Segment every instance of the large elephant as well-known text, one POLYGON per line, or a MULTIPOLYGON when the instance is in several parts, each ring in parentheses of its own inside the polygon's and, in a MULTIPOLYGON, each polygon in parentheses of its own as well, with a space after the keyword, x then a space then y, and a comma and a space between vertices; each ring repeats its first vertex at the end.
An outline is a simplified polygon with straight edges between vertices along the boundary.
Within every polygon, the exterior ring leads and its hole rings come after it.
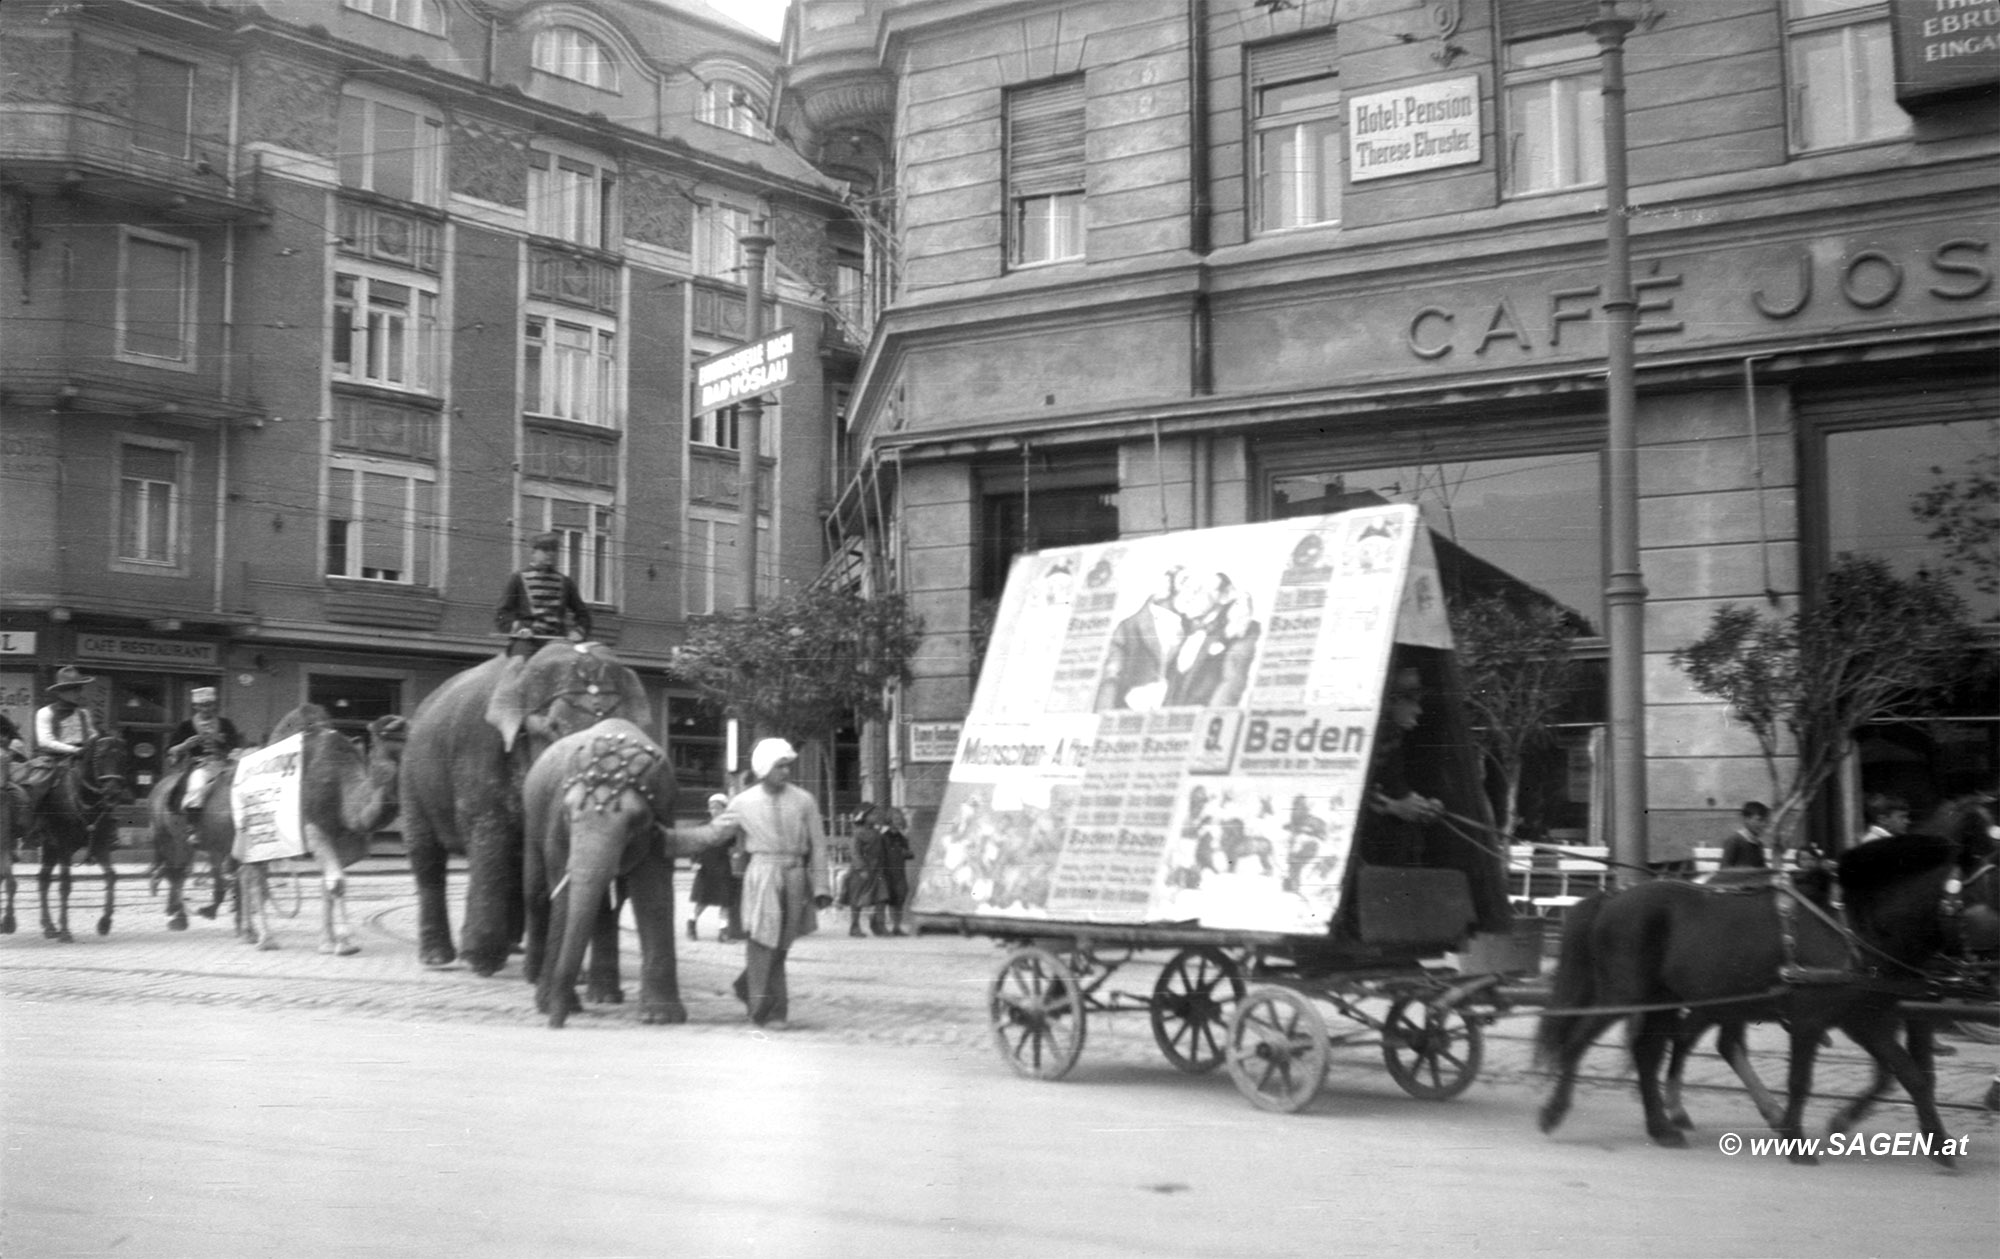
POLYGON ((616 714, 643 728, 651 723, 650 705, 638 676, 601 644, 555 642, 527 658, 499 656, 453 676, 422 702, 412 719, 402 781, 402 824, 419 901, 419 958, 425 965, 446 966, 462 955, 475 974, 492 975, 500 969, 523 931, 521 788, 537 755, 556 739, 616 714), (454 947, 446 900, 446 861, 452 851, 466 855, 468 881, 459 950, 454 947))
POLYGON ((574 990, 587 945, 591 954, 590 995, 593 1000, 621 1001, 618 970, 619 885, 631 902, 641 944, 640 1019, 648 1023, 681 1023, 687 1016, 678 991, 673 876, 674 857, 718 841, 710 827, 668 830, 677 784, 666 752, 633 722, 611 718, 555 741, 535 762, 524 784, 527 972, 538 977, 536 1006, 557 1029, 578 1006, 574 990))

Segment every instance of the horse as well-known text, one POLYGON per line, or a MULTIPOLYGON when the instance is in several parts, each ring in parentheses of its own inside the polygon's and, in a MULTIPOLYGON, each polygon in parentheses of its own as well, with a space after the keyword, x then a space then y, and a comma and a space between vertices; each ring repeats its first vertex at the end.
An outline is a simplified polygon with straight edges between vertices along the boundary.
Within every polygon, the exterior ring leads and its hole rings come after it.
POLYGON ((214 919, 236 883, 236 863, 232 854, 234 828, 230 813, 230 795, 234 770, 233 763, 222 768, 212 782, 203 808, 192 821, 170 806, 191 765, 185 764, 163 776, 148 793, 147 806, 154 852, 153 879, 166 882, 168 926, 173 931, 187 930, 188 920, 183 890, 199 856, 206 855, 214 882, 212 902, 195 910, 204 919, 214 919))
MULTIPOLYGON (((1661 1061, 1671 1047, 1680 1058, 1708 1026, 1722 1027, 1718 1046, 1750 1090, 1766 1120, 1784 1137, 1797 1137, 1823 1033, 1836 1026, 1872 1056, 1879 1072, 1900 1082, 1914 1103, 1933 1158, 1951 1164, 1929 1070, 1897 1038, 1905 1023, 1897 1002, 1922 990, 1926 965, 1948 945, 1940 905, 1958 868, 1958 845, 1950 839, 1915 834, 1865 845, 1844 856, 1838 872, 1851 928, 1793 888, 1766 881, 1714 886, 1662 879, 1584 901, 1566 921, 1552 992, 1553 1011, 1543 1016, 1537 1031, 1537 1058, 1556 1073, 1557 1081, 1538 1118, 1542 1132, 1554 1131, 1569 1112, 1579 1059, 1610 1024, 1637 1015, 1631 1046, 1649 1138, 1667 1148, 1686 1146, 1675 1075, 1670 1106, 1660 1084, 1661 1061), (1785 1105, 1779 1107, 1752 1071, 1741 1038, 1748 1021, 1782 1020, 1789 1031, 1790 1058, 1785 1105)), ((1843 1107, 1832 1131, 1843 1131, 1864 1113, 1872 1094, 1843 1107)), ((1927 1033, 1913 1033, 1918 1056, 1929 1058, 1927 1033)), ((1793 1147, 1793 1161, 1816 1161, 1801 1145, 1793 1147)))
MULTIPOLYGON (((31 795, 30 834, 37 834, 41 845, 38 880, 43 936, 73 943, 68 923, 68 905, 72 884, 72 864, 80 850, 102 869, 106 899, 95 929, 100 936, 109 933, 113 919, 117 876, 110 857, 114 842, 113 810, 131 800, 125 775, 125 742, 115 734, 99 734, 86 743, 70 765, 61 767, 31 795), (59 865, 61 877, 58 911, 52 915, 48 896, 59 865)), ((7 892, 7 912, 0 926, 12 930, 12 884, 7 892)))

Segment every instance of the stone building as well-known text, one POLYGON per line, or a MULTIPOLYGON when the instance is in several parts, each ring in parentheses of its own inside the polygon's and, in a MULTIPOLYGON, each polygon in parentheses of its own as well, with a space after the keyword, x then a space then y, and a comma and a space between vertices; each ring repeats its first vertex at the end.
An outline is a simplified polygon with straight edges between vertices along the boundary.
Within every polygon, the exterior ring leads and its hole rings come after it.
MULTIPOLYGON (((864 189, 884 305, 847 416, 839 529, 917 599, 932 634, 887 757, 914 812, 935 806, 973 683, 981 617, 1018 551, 1388 500, 1416 502, 1439 535, 1603 629, 1606 367, 1601 63, 1591 0, 1049 0, 801 0, 787 29, 785 82, 803 153, 864 189)), ((1840 551, 1878 552, 1906 570, 1947 560, 1910 511, 1914 494, 1969 473, 2000 444, 2000 288, 1994 285, 2000 66, 1986 1, 1625 0, 1635 295, 1650 855, 1667 860, 1728 833, 1739 801, 1769 792, 1753 740, 1668 663, 1726 600, 1787 608, 1840 551)), ((1935 722, 1870 732, 1841 794, 1880 784, 1933 793, 1954 776, 2000 769, 2000 707, 1990 684, 1966 689, 1935 722)), ((1557 748, 1532 776, 1530 810, 1542 825, 1581 836, 1601 767, 1591 748, 1605 708, 1597 685, 1577 695, 1557 748)), ((1984 620, 2000 610, 1968 573, 1961 584, 1984 620)))
POLYGON ((252 734, 308 699, 354 725, 382 712, 409 712, 442 678, 498 649, 493 609, 530 536, 552 530, 606 640, 646 677, 682 768, 695 783, 721 783, 721 721, 673 683, 668 663, 688 616, 737 606, 740 514, 736 412, 695 413, 689 364, 747 339, 743 237, 761 222, 772 240, 767 326, 795 330, 793 371, 764 425, 758 574, 766 597, 820 572, 833 436, 830 364, 852 363, 858 334, 832 308, 863 252, 837 184, 819 174, 772 131, 777 47, 695 0, 177 0, 105 3, 15 3, 0 9, 0 188, 8 247, 0 265, 7 354, 0 368, 4 557, 0 557, 0 698, 23 725, 57 664, 73 662, 97 679, 91 702, 126 737, 145 786, 194 685, 220 685, 223 710, 252 734))

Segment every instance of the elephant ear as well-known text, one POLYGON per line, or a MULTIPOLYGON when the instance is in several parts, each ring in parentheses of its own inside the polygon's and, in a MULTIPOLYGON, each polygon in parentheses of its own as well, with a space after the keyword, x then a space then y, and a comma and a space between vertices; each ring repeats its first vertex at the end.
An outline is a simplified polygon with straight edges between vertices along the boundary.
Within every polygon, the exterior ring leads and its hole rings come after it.
POLYGON ((500 733, 504 748, 510 753, 530 713, 540 710, 555 692, 565 671, 560 654, 569 650, 568 644, 548 644, 530 658, 514 657, 507 660, 503 674, 490 695, 485 715, 486 721, 500 733))

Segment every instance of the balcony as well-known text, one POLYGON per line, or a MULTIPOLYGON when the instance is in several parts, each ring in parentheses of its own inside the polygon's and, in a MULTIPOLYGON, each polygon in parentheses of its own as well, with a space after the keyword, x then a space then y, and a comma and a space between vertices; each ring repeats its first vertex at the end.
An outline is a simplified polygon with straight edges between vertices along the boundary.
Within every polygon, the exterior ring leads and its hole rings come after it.
POLYGON ((253 199, 249 179, 231 181, 227 173, 227 144, 225 136, 194 133, 187 136, 185 156, 177 156, 134 146, 134 127, 125 119, 74 107, 0 103, 0 161, 9 184, 31 194, 99 197, 135 203, 180 222, 217 223, 261 221, 268 212, 253 199))

